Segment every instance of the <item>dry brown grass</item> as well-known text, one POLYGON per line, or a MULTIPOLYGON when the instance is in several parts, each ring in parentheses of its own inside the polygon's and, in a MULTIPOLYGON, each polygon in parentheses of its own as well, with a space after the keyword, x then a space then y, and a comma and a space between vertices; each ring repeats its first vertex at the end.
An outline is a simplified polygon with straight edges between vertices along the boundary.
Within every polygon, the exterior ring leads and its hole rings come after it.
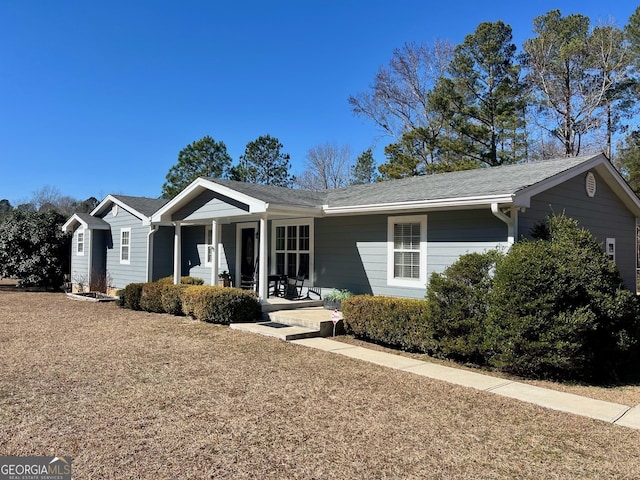
POLYGON ((60 294, 0 292, 0 453, 7 455, 73 455, 74 478, 402 478, 640 478, 640 432, 539 407, 271 339, 175 317, 122 310, 114 305, 73 301, 60 294))
POLYGON ((630 406, 640 405, 640 385, 634 384, 628 384, 605 386, 601 386, 573 383, 562 383, 540 380, 530 380, 508 375, 503 373, 472 366, 467 366, 451 361, 433 358, 426 355, 399 351, 348 336, 340 336, 335 339, 349 344, 368 348, 435 363, 456 368, 464 369, 497 377, 565 392, 614 403, 630 406))

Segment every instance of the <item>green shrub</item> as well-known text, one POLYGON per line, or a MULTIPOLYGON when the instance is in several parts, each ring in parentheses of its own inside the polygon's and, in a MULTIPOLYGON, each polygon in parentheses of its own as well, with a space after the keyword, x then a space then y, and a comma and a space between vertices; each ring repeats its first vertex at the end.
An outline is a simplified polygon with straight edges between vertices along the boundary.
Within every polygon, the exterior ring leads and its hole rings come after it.
POLYGON ((427 304, 426 300, 408 299, 378 296, 358 295, 347 298, 342 301, 342 308, 346 333, 352 334, 356 337, 404 350, 426 352, 433 349, 433 337, 427 323, 427 304))
POLYGON ((482 254, 474 253, 463 255, 441 274, 432 273, 427 292, 427 303, 428 321, 435 340, 433 355, 481 364, 484 363, 481 347, 483 343, 488 305, 488 298, 492 284, 492 271, 503 256, 500 252, 494 250, 482 254))
POLYGON ((589 232, 579 227, 576 221, 562 215, 548 218, 548 240, 541 239, 516 243, 496 268, 490 308, 488 313, 485 345, 490 364, 502 370, 530 377, 588 379, 612 379, 624 372, 622 368, 636 354, 639 328, 638 308, 635 296, 622 288, 622 282, 616 265, 608 259, 601 246, 589 232))
POLYGON ((207 322, 224 324, 256 321, 261 315, 261 309, 259 301, 253 293, 242 289, 213 286, 189 286, 182 292, 182 301, 184 313, 196 319, 207 322))
POLYGON ((126 289, 120 289, 116 291, 116 296, 118 299, 116 302, 117 305, 124 308, 125 290, 126 289))
POLYGON ((167 284, 161 284, 161 301, 163 310, 167 313, 174 315, 184 315, 181 297, 184 290, 189 287, 189 285, 179 284, 181 285, 167 284))
POLYGON ((140 299, 140 309, 145 311, 157 313, 164 313, 165 311, 162 302, 162 290, 164 285, 160 283, 154 282, 152 283, 144 283, 142 289, 140 299))
POLYGON ((140 301, 142 290, 144 283, 129 283, 124 289, 124 297, 123 304, 124 308, 127 308, 133 310, 141 310, 140 301))
MULTIPOLYGON (((205 281, 201 278, 197 277, 186 276, 182 276, 180 283, 184 285, 203 285, 205 281)), ((168 276, 160 279, 156 281, 156 283, 167 284, 173 284, 173 276, 168 276)))

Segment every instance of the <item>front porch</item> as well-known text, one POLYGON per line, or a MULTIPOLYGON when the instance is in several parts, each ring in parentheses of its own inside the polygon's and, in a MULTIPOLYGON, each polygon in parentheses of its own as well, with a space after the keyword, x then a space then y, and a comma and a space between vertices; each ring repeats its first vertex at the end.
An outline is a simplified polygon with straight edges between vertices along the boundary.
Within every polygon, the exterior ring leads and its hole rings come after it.
MULTIPOLYGON (((317 281, 314 258, 314 218, 321 215, 321 203, 307 201, 308 192, 293 204, 289 203, 291 194, 289 190, 210 178, 199 178, 155 213, 152 218, 153 227, 173 227, 172 275, 175 283, 179 283, 181 277, 187 275, 203 278, 206 284, 216 285, 220 274, 224 274, 235 286, 254 289, 261 300, 268 300, 274 277, 302 278, 304 287, 313 287, 317 281)), ((162 257, 168 258, 165 247, 162 257)))

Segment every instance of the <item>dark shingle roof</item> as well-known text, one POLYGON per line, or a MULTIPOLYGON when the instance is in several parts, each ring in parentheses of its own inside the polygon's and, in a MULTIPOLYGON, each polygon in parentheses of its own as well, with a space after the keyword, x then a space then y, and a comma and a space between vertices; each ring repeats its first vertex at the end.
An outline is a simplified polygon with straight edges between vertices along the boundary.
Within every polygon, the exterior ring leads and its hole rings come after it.
POLYGON ((133 209, 148 217, 149 217, 168 202, 168 199, 158 198, 141 197, 120 195, 111 195, 116 199, 129 206, 133 209))
POLYGON ((328 192, 328 207, 338 207, 407 202, 472 197, 515 194, 520 190, 566 171, 594 157, 595 156, 556 159, 525 164, 519 164, 422 176, 364 185, 346 187, 328 192))
POLYGON ((88 228, 99 228, 97 229, 103 228, 107 228, 110 226, 104 219, 93 216, 88 213, 74 213, 77 217, 87 224, 88 228))
POLYGON ((280 205, 298 206, 303 207, 315 207, 320 206, 326 203, 327 191, 318 192, 266 185, 262 185, 216 178, 206 178, 210 181, 229 188, 241 193, 268 203, 280 205))

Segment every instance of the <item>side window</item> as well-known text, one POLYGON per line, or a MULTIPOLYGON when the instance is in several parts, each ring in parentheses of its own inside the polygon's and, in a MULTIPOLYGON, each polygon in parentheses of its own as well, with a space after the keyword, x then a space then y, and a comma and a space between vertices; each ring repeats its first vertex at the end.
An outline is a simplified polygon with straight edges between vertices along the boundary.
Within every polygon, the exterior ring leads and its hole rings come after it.
POLYGON ((121 229, 120 244, 120 263, 125 264, 130 264, 130 257, 131 235, 131 230, 132 229, 128 228, 121 229))
POLYGON ((82 256, 84 255, 85 235, 84 230, 79 230, 77 233, 77 247, 76 252, 78 256, 82 256))
POLYGON ((606 241, 605 245, 606 253, 609 259, 614 262, 616 261, 615 250, 615 238, 607 238, 606 241))

